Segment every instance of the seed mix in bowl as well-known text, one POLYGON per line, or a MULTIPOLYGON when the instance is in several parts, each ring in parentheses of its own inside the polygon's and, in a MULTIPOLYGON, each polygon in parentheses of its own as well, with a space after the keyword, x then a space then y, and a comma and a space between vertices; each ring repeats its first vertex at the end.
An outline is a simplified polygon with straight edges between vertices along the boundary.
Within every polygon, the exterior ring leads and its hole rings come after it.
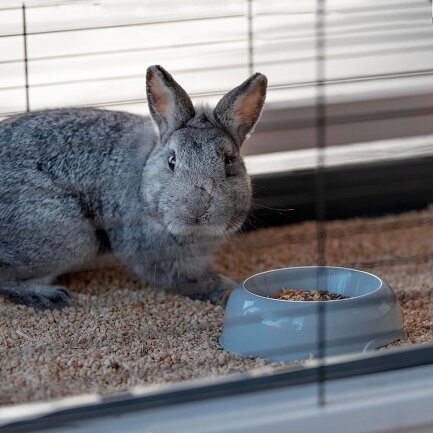
POLYGON ((335 293, 330 292, 325 290, 296 290, 287 288, 274 295, 269 296, 270 298, 289 301, 321 301, 338 300, 347 299, 348 297, 341 294, 335 293))

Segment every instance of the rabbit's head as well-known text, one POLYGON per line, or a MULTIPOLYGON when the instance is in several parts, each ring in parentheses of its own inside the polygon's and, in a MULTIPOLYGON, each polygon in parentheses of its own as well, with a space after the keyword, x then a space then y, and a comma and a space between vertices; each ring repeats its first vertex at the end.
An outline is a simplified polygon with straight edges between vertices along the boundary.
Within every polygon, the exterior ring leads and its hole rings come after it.
POLYGON ((251 204, 251 187, 244 163, 240 155, 240 149, 244 141, 252 131, 261 113, 266 94, 267 80, 264 75, 256 73, 240 85, 226 94, 219 102, 214 110, 203 107, 195 108, 185 90, 161 66, 152 66, 147 69, 147 96, 151 115, 159 137, 159 141, 146 164, 142 190, 147 204, 151 207, 152 212, 172 235, 179 236, 223 236, 239 229, 245 220, 251 204))

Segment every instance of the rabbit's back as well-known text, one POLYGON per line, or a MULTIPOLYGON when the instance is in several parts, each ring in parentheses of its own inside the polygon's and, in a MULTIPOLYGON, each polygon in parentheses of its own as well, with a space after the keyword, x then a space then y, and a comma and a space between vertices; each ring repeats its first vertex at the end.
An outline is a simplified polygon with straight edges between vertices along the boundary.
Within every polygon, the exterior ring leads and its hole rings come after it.
POLYGON ((49 110, 20 115, 6 120, 0 123, 0 164, 2 168, 3 177, 18 177, 22 180, 36 180, 38 176, 52 182, 53 186, 78 188, 93 185, 117 166, 130 158, 134 158, 137 152, 146 153, 150 152, 153 146, 154 135, 150 122, 143 117, 127 113, 85 108, 49 110))

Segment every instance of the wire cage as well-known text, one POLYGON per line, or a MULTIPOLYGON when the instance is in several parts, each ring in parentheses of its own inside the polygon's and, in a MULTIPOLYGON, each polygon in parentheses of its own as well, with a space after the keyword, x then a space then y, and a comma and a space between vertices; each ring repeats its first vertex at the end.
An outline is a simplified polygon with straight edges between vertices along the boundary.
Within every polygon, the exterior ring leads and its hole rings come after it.
MULTIPOLYGON (((0 6, 0 118, 7 119, 22 113, 61 107, 95 107, 148 115, 145 82, 146 66, 161 63, 184 86, 195 103, 205 100, 212 104, 254 72, 264 72, 269 78, 267 104, 256 130, 242 150, 254 187, 253 207, 240 235, 225 244, 215 258, 219 269, 238 281, 269 269, 309 265, 354 268, 380 276, 395 289, 403 311, 408 339, 371 354, 352 354, 336 359, 327 358, 326 336, 327 306, 317 303, 317 347, 310 360, 294 364, 275 364, 264 358, 249 359, 225 353, 218 344, 224 313, 221 307, 195 301, 183 307, 181 298, 153 290, 148 296, 125 270, 93 269, 60 280, 72 288, 77 305, 62 319, 63 312, 40 313, 14 307, 6 301, 0 304, 0 354, 8 378, 0 395, 0 404, 9 405, 93 392, 109 396, 94 406, 94 413, 127 411, 129 407, 154 408, 163 405, 314 382, 318 384, 317 405, 327 405, 326 382, 336 377, 350 377, 371 372, 395 370, 433 363, 432 291, 433 177, 433 53, 430 1, 360 1, 351 4, 338 0, 291 1, 237 0, 200 1, 91 0, 5 0, 0 6), (133 386, 217 376, 222 382, 196 384, 180 389, 168 386, 160 393, 127 393, 133 386), (166 308, 180 308, 178 317, 163 324, 157 316, 166 308), (271 367, 264 372, 248 373, 252 368, 271 367), (225 382, 228 373, 244 373, 225 382), (117 399, 110 398, 112 392, 125 392, 117 399), (187 308, 189 317, 182 323, 187 308)), ((35 429, 84 413, 80 406, 33 424, 35 429)), ((174 251, 167 251, 165 259, 171 259, 174 251)))

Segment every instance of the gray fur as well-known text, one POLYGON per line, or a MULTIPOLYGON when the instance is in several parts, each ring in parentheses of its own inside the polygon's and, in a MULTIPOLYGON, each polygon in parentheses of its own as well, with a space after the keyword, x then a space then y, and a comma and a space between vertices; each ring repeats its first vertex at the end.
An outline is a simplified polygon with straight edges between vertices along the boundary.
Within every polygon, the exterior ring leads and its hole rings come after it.
MULTIPOLYGON (((200 107, 195 109, 186 93, 162 67, 149 67, 147 86, 149 105, 153 121, 133 114, 85 108, 49 110, 16 116, 0 122, 0 292, 17 302, 39 308, 51 308, 69 305, 71 301, 66 289, 49 285, 51 276, 94 266, 112 253, 133 269, 139 278, 151 284, 201 298, 208 297, 214 301, 232 283, 212 270, 212 255, 220 240, 235 232, 243 224, 251 203, 251 188, 244 164, 239 154, 240 144, 211 109, 200 107), (176 153, 176 164, 173 173, 167 164, 172 151, 176 153), (233 156, 233 162, 226 166, 224 160, 226 154, 233 156), (153 94, 162 90, 166 101, 161 104, 161 95, 153 94), (150 76, 159 80, 155 88, 150 81, 150 76)), ((258 109, 260 113, 264 100, 265 89, 258 109)), ((245 82, 236 91, 244 92, 245 82)), ((249 79, 257 80, 257 74, 249 79)))

